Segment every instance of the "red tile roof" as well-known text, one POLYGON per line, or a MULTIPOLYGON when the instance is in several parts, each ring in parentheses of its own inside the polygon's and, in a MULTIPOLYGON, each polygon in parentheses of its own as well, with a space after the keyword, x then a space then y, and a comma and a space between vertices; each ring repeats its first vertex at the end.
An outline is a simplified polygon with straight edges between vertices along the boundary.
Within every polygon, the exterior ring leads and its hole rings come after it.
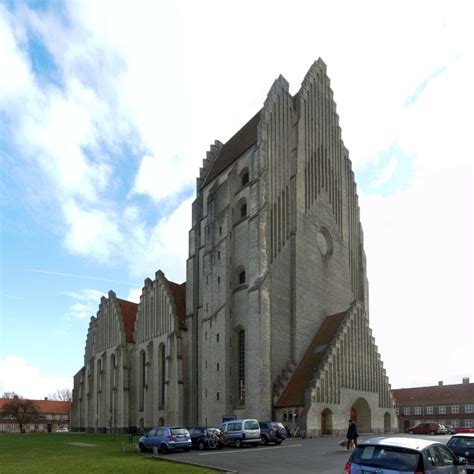
POLYGON ((186 293, 186 283, 178 284, 171 281, 167 280, 174 297, 177 310, 178 319, 180 324, 180 328, 184 328, 184 326, 186 315, 185 303, 186 293))
POLYGON ((304 394, 314 376, 317 368, 326 352, 328 345, 333 339, 347 313, 347 311, 326 317, 320 327, 302 359, 299 365, 296 369, 290 381, 282 395, 276 404, 277 407, 302 406, 305 404, 304 394))
POLYGON ((249 120, 240 130, 225 143, 220 151, 202 185, 204 187, 220 174, 255 143, 257 142, 257 131, 260 118, 260 110, 256 115, 249 120))
POLYGON ((134 342, 133 336, 134 326, 138 308, 138 304, 121 299, 117 298, 117 301, 121 310, 123 319, 125 332, 126 342, 134 342))
POLYGON ((465 403, 474 404, 474 383, 462 383, 464 384, 441 385, 425 387, 408 388, 400 389, 393 389, 392 393, 395 399, 395 406, 412 406, 418 404, 430 404, 434 405, 439 404, 460 404, 465 403))
MULTIPOLYGON (((32 400, 37 407, 41 413, 52 414, 68 414, 71 410, 71 401, 41 400, 32 400)), ((0 398, 0 413, 4 405, 9 402, 14 401, 14 399, 0 398)))

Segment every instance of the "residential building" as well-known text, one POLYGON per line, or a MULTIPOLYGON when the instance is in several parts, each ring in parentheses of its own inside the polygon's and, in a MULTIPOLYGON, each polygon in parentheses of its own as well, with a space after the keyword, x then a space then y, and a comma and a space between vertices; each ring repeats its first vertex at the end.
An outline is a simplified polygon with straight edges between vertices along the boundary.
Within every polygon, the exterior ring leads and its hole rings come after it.
POLYGON ((406 432, 412 426, 420 422, 437 422, 444 425, 450 425, 456 428, 474 428, 474 383, 470 383, 469 378, 465 377, 460 384, 452 384, 446 385, 441 381, 435 386, 408 388, 397 389, 391 390, 395 400, 399 431, 406 432))
MULTIPOLYGON (((70 423, 71 401, 63 401, 49 400, 46 398, 43 400, 32 400, 36 408, 38 413, 33 416, 30 422, 25 424, 24 429, 27 432, 54 432, 60 429, 67 428, 69 431, 70 423)), ((20 432, 20 428, 13 415, 4 412, 4 405, 16 399, 0 398, 0 432, 20 432)))

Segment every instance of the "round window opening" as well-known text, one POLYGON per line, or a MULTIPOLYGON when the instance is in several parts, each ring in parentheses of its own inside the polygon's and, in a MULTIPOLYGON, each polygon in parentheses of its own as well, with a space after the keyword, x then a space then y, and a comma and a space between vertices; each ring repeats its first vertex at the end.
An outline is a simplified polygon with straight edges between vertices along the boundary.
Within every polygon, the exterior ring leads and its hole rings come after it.
POLYGON ((332 256, 333 250, 333 241, 331 236, 329 232, 325 227, 321 227, 317 235, 317 240, 319 249, 322 255, 328 257, 332 256))

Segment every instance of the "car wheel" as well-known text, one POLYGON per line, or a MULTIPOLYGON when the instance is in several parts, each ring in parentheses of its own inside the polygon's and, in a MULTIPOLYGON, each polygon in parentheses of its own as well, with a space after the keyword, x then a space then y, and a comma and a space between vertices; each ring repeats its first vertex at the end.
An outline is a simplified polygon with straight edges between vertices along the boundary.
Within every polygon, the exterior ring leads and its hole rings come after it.
POLYGON ((187 447, 189 448, 184 448, 185 453, 186 452, 189 452, 191 448, 187 447))
POLYGON ((139 448, 140 452, 144 452, 146 451, 145 447, 143 443, 139 443, 139 448))
POLYGON ((282 440, 279 440, 275 441, 276 446, 277 445, 280 445, 282 442, 282 440))
POLYGON ((261 436, 261 443, 264 445, 268 445, 268 439, 263 433, 261 436))
POLYGON ((240 448, 242 447, 242 443, 240 439, 236 439, 235 442, 235 446, 236 448, 240 448))
POLYGON ((410 429, 409 434, 414 434, 412 430, 411 431, 410 429))
POLYGON ((430 434, 430 435, 434 435, 437 433, 435 431, 431 431, 430 434))
POLYGON ((166 444, 164 444, 164 443, 160 445, 159 452, 162 454, 167 454, 169 453, 169 449, 166 444))
POLYGON ((205 450, 205 444, 203 440, 199 441, 198 445, 198 449, 201 451, 205 450))

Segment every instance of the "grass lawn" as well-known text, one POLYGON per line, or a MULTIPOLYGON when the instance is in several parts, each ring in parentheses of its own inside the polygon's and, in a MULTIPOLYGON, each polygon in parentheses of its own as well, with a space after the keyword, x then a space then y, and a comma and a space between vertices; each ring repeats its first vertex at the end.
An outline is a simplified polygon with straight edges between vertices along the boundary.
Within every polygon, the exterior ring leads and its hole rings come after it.
POLYGON ((128 436, 121 435, 117 436, 65 433, 20 433, 15 434, 0 434, 0 474, 21 473, 151 473, 194 473, 199 474, 214 473, 218 471, 154 458, 147 454, 137 454, 135 450, 135 443, 128 445, 128 436))

